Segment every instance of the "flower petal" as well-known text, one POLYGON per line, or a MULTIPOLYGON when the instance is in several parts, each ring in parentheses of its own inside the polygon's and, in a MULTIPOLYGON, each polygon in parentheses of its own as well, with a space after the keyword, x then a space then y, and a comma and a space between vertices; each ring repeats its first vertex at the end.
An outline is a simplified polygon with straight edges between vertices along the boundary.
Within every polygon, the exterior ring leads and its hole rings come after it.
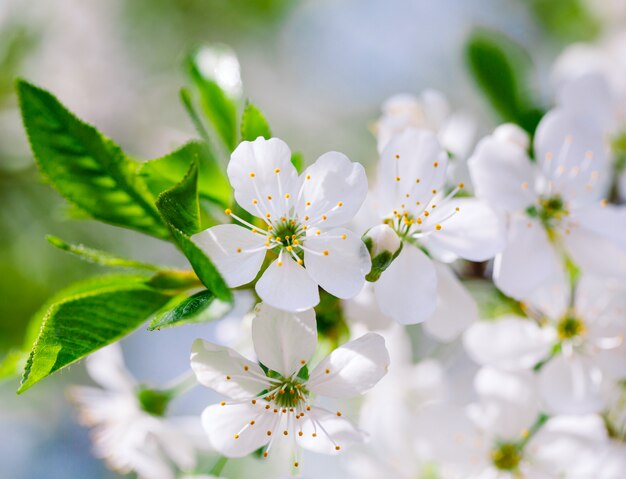
POLYGON ((260 405, 255 406, 249 403, 229 405, 213 405, 206 408, 202 414, 202 424, 212 446, 219 452, 228 457, 243 457, 262 447, 269 442, 270 438, 266 432, 271 429, 272 419, 272 413, 265 412, 260 405), (250 425, 251 420, 254 424, 250 425))
POLYGON ((119 343, 114 343, 103 348, 95 352, 86 359, 85 366, 90 377, 103 388, 121 392, 135 390, 136 382, 130 373, 126 368, 121 347, 119 343))
POLYGON ((255 363, 246 359, 233 350, 229 348, 213 344, 197 338, 192 345, 191 362, 191 367, 199 383, 233 399, 242 399, 254 397, 267 387, 263 382, 252 376, 265 377, 264 371, 255 363))
POLYGON ((364 435, 348 420, 336 414, 319 407, 312 407, 300 421, 297 425, 300 429, 296 438, 298 444, 305 449, 319 453, 326 454, 336 454, 346 447, 354 443, 363 441, 364 435))
POLYGON ((424 330, 440 341, 449 342, 453 340, 478 319, 478 309, 475 301, 453 272, 449 266, 439 263, 434 263, 437 276, 437 307, 434 314, 423 323, 424 330))
POLYGON ((442 228, 428 238, 428 245, 433 245, 436 250, 448 251, 459 257, 472 261, 484 261, 491 258, 501 251, 505 245, 505 236, 503 227, 499 219, 494 212, 484 201, 473 199, 459 199, 450 201, 438 208, 437 216, 431 220, 437 223, 437 218, 444 218, 452 214, 454 214, 441 224, 442 228))
POLYGON ((378 175, 377 192, 383 217, 388 217, 392 215, 394 210, 401 211, 407 210, 413 216, 418 216, 431 200, 433 196, 433 190, 440 191, 445 183, 447 163, 447 154, 440 145, 434 133, 424 130, 409 128, 392 139, 382 152, 378 167, 378 175))
POLYGON ((248 283, 254 279, 260 269, 266 254, 265 244, 266 238, 243 227, 232 224, 224 224, 215 226, 192 236, 192 241, 203 250, 215 265, 230 287, 236 287, 248 283))
POLYGON ((601 370, 595 365, 591 359, 580 355, 575 354, 569 357, 559 355, 547 363, 541 370, 539 374, 540 391, 549 411, 561 414, 582 414, 598 412, 604 407, 604 401, 602 397, 603 375, 601 370))
POLYGON ((535 169, 525 150, 516 144, 490 136, 482 140, 478 145, 468 164, 476 196, 486 200, 492 205, 508 211, 520 210, 533 203, 536 195, 533 190, 535 169))
POLYGON ((319 303, 319 297, 318 286, 303 267, 299 265, 288 254, 281 254, 279 258, 270 265, 256 284, 256 292, 263 301, 273 307, 292 312, 303 311, 311 308, 319 303))
POLYGON ((375 333, 368 333, 358 339, 351 341, 336 349, 317 365, 311 373, 307 386, 310 391, 325 396, 337 398, 349 398, 362 394, 373 387, 386 373, 390 361, 383 337, 375 333))
POLYGON ((420 249, 406 244, 400 254, 388 268, 383 273, 378 281, 374 283, 375 293, 381 312, 402 324, 414 324, 424 321, 435 312, 437 300, 437 280, 433 263, 420 249))
POLYGON ((262 303, 255 308, 256 315, 252 322, 252 338, 257 356, 260 362, 270 369, 278 372, 283 376, 288 377, 297 372, 306 364, 313 354, 317 345, 317 335, 315 313, 312 308, 299 313, 291 313, 277 309, 262 303))
POLYGON ((562 268, 554 247, 550 242, 543 226, 537 221, 523 217, 513 217, 510 223, 508 235, 508 243, 504 251, 497 256, 494 265, 494 279, 496 286, 508 295, 521 300, 533 293, 536 288, 558 275, 562 268))
POLYGON ((553 330, 549 328, 542 329, 532 320, 512 316, 490 321, 479 321, 469 328, 464 335, 463 341, 466 352, 476 362, 481 365, 497 367, 506 370, 530 369, 542 360, 547 358, 555 338, 553 330))
POLYGON ((569 235, 564 235, 563 240, 567 249, 576 265, 580 267, 583 272, 608 277, 619 278, 623 279, 626 278, 626 250, 619 248, 616 243, 596 233, 585 228, 580 227, 571 230, 569 235))
POLYGON ((291 152, 286 143, 277 138, 266 139, 259 137, 253 142, 245 141, 241 143, 232 154, 227 169, 227 173, 234 192, 235 199, 240 206, 254 216, 265 218, 266 214, 270 214, 271 218, 279 218, 287 213, 292 206, 298 192, 298 177, 297 172, 291 161, 291 152))
POLYGON ((350 161, 347 156, 337 152, 328 152, 319 157, 301 176, 302 185, 296 210, 300 218, 309 217, 309 224, 318 224, 328 228, 342 225, 348 223, 356 214, 366 198, 368 190, 367 176, 362 165, 358 163, 350 161))
POLYGON ((366 247, 358 235, 345 228, 338 228, 323 232, 319 236, 314 234, 308 236, 305 241, 306 249, 304 259, 306 270, 314 281, 331 294, 342 299, 347 299, 355 296, 362 288, 365 282, 365 275, 371 270, 371 259, 366 247))

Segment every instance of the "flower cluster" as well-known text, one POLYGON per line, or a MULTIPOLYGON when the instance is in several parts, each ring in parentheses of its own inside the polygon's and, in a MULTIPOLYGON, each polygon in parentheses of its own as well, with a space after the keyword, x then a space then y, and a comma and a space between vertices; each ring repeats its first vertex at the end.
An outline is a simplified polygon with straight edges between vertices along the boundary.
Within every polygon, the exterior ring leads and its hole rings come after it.
MULTIPOLYGON (((77 388, 72 392, 85 423, 94 428, 94 451, 121 472, 135 471, 141 478, 173 479, 178 474, 237 474, 222 470, 227 459, 234 472, 244 456, 273 465, 272 474, 298 474, 307 464, 304 450, 333 456, 345 452, 345 474, 358 479, 383 477, 456 479, 529 478, 619 479, 626 476, 626 223, 624 166, 626 155, 626 86, 609 61, 582 61, 603 54, 602 46, 566 52, 555 66, 556 104, 531 126, 505 122, 477 140, 477 122, 464 112, 453 112, 444 94, 430 90, 417 97, 399 94, 384 103, 382 116, 375 124, 377 160, 369 180, 364 166, 337 152, 326 152, 302 172, 285 141, 271 136, 268 127, 233 146, 225 173, 234 196, 203 224, 196 189, 184 198, 185 189, 203 172, 193 163, 181 183, 159 194, 156 204, 172 235, 193 266, 193 272, 159 272, 171 280, 159 290, 156 327, 221 318, 234 306, 237 332, 229 341, 196 339, 191 349, 191 382, 211 389, 215 398, 192 423, 204 430, 199 435, 166 412, 168 404, 186 387, 150 388, 137 384, 123 369, 118 349, 105 349, 87 360, 89 373, 105 389, 77 388), (195 459, 199 453, 219 457, 210 469, 195 459), (254 299, 242 301, 242 290, 254 299)), ((152 294, 157 280, 134 287, 152 294)), ((623 36, 610 48, 626 49, 623 36)))

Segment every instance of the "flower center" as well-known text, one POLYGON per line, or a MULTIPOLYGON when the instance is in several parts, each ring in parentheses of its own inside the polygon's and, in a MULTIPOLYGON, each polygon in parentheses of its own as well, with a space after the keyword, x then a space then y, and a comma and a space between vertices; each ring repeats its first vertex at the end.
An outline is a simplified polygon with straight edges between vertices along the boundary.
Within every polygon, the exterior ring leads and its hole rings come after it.
POLYGON ((303 406, 306 404, 309 393, 304 384, 297 378, 288 378, 280 377, 281 383, 277 391, 273 392, 270 396, 264 396, 265 400, 272 401, 278 408, 298 408, 303 406))
POLYGON ((137 392, 137 396, 141 409, 147 413, 152 415, 161 417, 164 416, 168 405, 172 397, 171 393, 168 391, 163 391, 142 387, 137 392))
POLYGON ((557 331, 558 335, 561 340, 569 340, 581 336, 585 333, 586 329, 584 322, 574 316, 570 315, 565 315, 557 324, 557 331))
POLYGON ((519 446, 514 443, 505 442, 498 445, 491 453, 491 459, 495 467, 500 470, 507 471, 513 471, 517 469, 522 459, 522 452, 519 446))
POLYGON ((568 215, 569 213, 563 200, 559 194, 547 197, 540 197, 538 204, 529 206, 526 210, 526 213, 529 217, 538 219, 547 229, 551 229, 558 225, 564 217, 568 215))

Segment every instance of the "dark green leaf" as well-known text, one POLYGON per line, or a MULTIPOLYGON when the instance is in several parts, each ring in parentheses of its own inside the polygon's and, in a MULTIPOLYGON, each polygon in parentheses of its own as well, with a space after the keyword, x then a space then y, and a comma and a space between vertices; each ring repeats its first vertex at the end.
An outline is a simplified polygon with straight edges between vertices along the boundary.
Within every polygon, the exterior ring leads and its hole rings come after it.
POLYGON ((62 250, 75 255, 87 261, 105 266, 130 268, 157 271, 165 268, 159 266, 116 256, 108 252, 89 248, 83 245, 72 245, 55 236, 48 235, 46 238, 50 244, 62 250))
POLYGON ((532 135, 543 113, 536 100, 534 91, 530 84, 533 69, 530 57, 523 48, 508 37, 498 32, 484 29, 479 29, 472 33, 466 46, 466 55, 470 71, 476 83, 496 111, 504 121, 517 123, 532 135))
POLYGON ((139 170, 139 174, 144 180, 151 193, 156 196, 180 181, 188 171, 193 161, 197 161, 198 169, 198 193, 203 197, 218 204, 223 208, 228 207, 231 201, 232 190, 225 174, 206 143, 195 141, 186 144, 166 156, 143 163, 139 170))
POLYGON ((94 218, 107 223, 132 229, 162 238, 168 238, 169 234, 153 204, 151 196, 137 178, 135 173, 138 165, 127 158, 116 144, 102 135, 93 127, 81 121, 69 111, 50 93, 24 81, 18 81, 17 86, 23 120, 33 153, 41 170, 61 195, 94 218))
MULTIPOLYGON (((115 342, 135 329, 168 301, 171 296, 145 286, 145 278, 129 277, 118 277, 107 282, 108 286, 76 293, 82 288, 75 288, 75 294, 51 305, 44 316, 40 331, 25 366, 23 378, 18 393, 22 393, 39 381, 56 371, 109 344, 115 342)), ((106 280, 100 285, 107 284, 106 280)))
POLYGON ((202 139, 206 142, 210 144, 210 137, 200 117, 193 104, 191 92, 188 88, 181 88, 180 93, 180 97, 181 101, 193 124, 196 130, 202 139))
POLYGON ((188 62, 188 72, 191 80, 199 94, 200 106, 205 115, 208 119, 226 148, 229 152, 235 149, 237 141, 237 108, 236 104, 217 83, 214 79, 204 76, 192 56, 188 62))
POLYGON ((188 171, 184 178, 178 183, 158 196, 156 203, 157 208, 167 223, 189 236, 193 235, 200 230, 200 211, 198 194, 197 190, 198 170, 194 160, 190 166, 188 171))
POLYGON ((272 137, 269 124, 260 110, 254 105, 248 102, 243 112, 241 124, 241 137, 242 141, 253 141, 259 137, 267 139, 272 137))
POLYGON ((173 270, 171 271, 160 271, 148 280, 146 284, 154 288, 175 291, 186 290, 200 287, 203 285, 193 271, 177 271, 173 270))
POLYGON ((232 303, 219 301, 209 290, 204 290, 193 295, 183 300, 172 309, 153 319, 148 329, 151 330, 191 323, 207 322, 221 318, 232 309, 232 303))
POLYGON ((189 261, 195 273, 205 286, 219 299, 225 301, 232 301, 232 293, 226 284, 216 268, 204 252, 191 241, 190 237, 197 229, 193 214, 197 215, 199 210, 196 183, 197 173, 193 167, 187 176, 179 183, 170 189, 165 191, 159 195, 156 204, 172 235, 177 245, 189 261))

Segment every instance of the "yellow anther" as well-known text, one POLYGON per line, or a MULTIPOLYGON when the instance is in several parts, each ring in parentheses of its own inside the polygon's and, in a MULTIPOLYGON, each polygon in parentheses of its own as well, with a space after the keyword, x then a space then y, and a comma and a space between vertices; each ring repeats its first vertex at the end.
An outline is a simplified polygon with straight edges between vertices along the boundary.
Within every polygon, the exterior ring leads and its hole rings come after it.
POLYGON ((304 219, 306 221, 308 221, 309 220, 309 216, 306 216, 305 214, 304 219))
POLYGON ((402 179, 398 176, 395 177, 396 181, 398 181, 398 182, 402 179))
POLYGON ((319 236, 321 234, 321 230, 317 230, 315 234, 319 236))
POLYGON ((230 376, 226 376, 226 380, 231 380, 231 377, 230 376))
POLYGON ((291 252, 293 248, 291 247, 293 246, 287 246, 287 251, 291 252))
POLYGON ((429 212, 425 210, 424 212, 424 216, 427 217, 431 214, 429 212))
POLYGON ((338 451, 342 448, 338 445, 336 445, 335 448, 336 451, 338 451))
POLYGON ((602 207, 606 207, 608 204, 608 200, 606 199, 602 199, 600 203, 602 207))
POLYGON ((310 180, 311 178, 310 174, 309 176, 308 174, 306 177, 306 180, 310 180))
POLYGON ((326 215, 322 215, 322 219, 323 221, 327 220, 327 216, 326 215))
POLYGON ((289 195, 288 193, 284 195, 285 199, 289 199, 290 197, 290 193, 289 195))
POLYGON ((416 183, 420 183, 421 180, 418 178, 416 179, 416 183))
POLYGON ((422 224, 422 220, 419 216, 416 220, 416 223, 421 225, 422 224))
POLYGON ((266 451, 264 452, 263 453, 263 457, 266 458, 268 457, 268 452, 266 451))
POLYGON ((396 159, 399 159, 400 157, 399 153, 398 155, 397 153, 395 156, 396 159))
POLYGON ((329 255, 329 251, 328 250, 324 250, 323 252, 324 256, 328 256, 329 255))
POLYGON ((270 215, 272 214, 268 213, 265 215, 268 219, 272 216, 270 215))
POLYGON ((432 195, 437 194, 437 190, 436 189, 432 189, 432 194, 434 194, 432 195))
MULTIPOLYGON (((244 365, 243 369, 247 372, 249 370, 249 366, 248 365, 244 365)), ((253 403, 254 405, 254 402, 253 403)))
POLYGON ((300 243, 298 239, 293 239, 293 244, 295 245, 299 245, 300 243))
POLYGON ((303 265, 303 260, 299 258, 298 258, 297 262, 299 265, 303 265))
POLYGON ((347 235, 346 234, 342 234, 341 237, 342 241, 343 240, 347 239, 347 235))
POLYGON ((270 247, 270 242, 265 242, 265 247, 270 247))
POLYGON ((306 204, 306 206, 311 206, 311 202, 309 201, 307 201, 306 204))
POLYGON ((342 207, 343 206, 343 202, 339 201, 337 204, 338 207, 342 207))
POLYGON ((298 462, 294 462, 294 467, 296 467, 296 469, 299 465, 299 463, 298 462))
POLYGON ((442 229, 442 226, 439 224, 436 225, 436 230, 438 231, 442 229))
POLYGON ((227 403, 223 401, 219 404, 222 406, 225 406, 226 404, 227 403))
POLYGON ((433 165, 433 167, 437 168, 439 165, 439 163, 438 162, 434 162, 433 165))
POLYGON ((256 405, 257 401, 256 399, 252 399, 251 402, 253 405, 256 405))
POLYGON ((336 415, 339 417, 343 416, 341 415, 343 414, 339 411, 337 411, 336 415))
POLYGON ((272 200, 272 196, 270 195, 268 195, 267 198, 268 200, 272 200))
POLYGON ((225 211, 224 211, 226 215, 231 215, 232 212, 231 209, 227 209, 229 208, 225 209, 225 211))
POLYGON ((286 430, 284 430, 283 433, 284 436, 287 436, 288 435, 288 431, 286 430))
POLYGON ((325 369, 325 373, 328 374, 330 374, 330 369, 325 369))
POLYGON ((460 182, 458 185, 459 188, 462 189, 463 189, 465 185, 464 184, 463 182, 460 182))
POLYGON ((234 437, 234 439, 239 439, 239 435, 237 434, 235 434, 234 437))
POLYGON ((252 202, 254 205, 258 204, 258 200, 257 199, 253 199, 252 202))
POLYGON ((457 211, 460 211, 460 207, 456 207, 455 210, 455 211, 459 212, 457 211))
POLYGON ((298 433, 298 437, 299 435, 301 437, 303 434, 302 430, 301 432, 300 430, 298 433))
POLYGON ((283 265, 282 261, 278 261, 277 264, 278 267, 281 267, 283 265))
POLYGON ((279 168, 275 168, 274 172, 276 173, 280 173, 280 169, 279 168))
POLYGON ((255 177, 255 173, 254 172, 250 172, 249 176, 253 178, 255 177))
POLYGON ((266 433, 267 436, 271 436, 272 435, 272 431, 268 430, 266 433))
POLYGON ((301 361, 300 359, 300 364, 302 365, 306 364, 306 360, 302 359, 301 361))

